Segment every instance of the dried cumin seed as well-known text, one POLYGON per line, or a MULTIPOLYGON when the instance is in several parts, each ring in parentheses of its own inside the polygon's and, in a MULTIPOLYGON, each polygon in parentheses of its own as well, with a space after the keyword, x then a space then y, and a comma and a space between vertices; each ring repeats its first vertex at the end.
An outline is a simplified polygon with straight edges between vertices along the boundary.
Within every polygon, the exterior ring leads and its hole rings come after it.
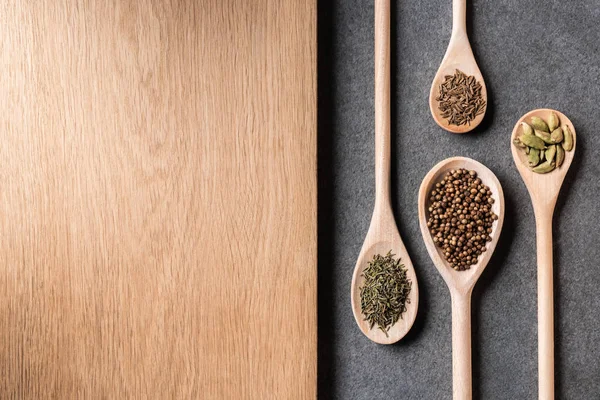
POLYGON ((439 96, 435 97, 438 102, 438 108, 442 113, 442 117, 448 120, 448 123, 452 125, 459 125, 470 124, 476 117, 484 112, 486 103, 481 95, 482 85, 476 80, 474 76, 468 76, 459 70, 456 70, 454 75, 446 75, 444 82, 439 85, 439 96))

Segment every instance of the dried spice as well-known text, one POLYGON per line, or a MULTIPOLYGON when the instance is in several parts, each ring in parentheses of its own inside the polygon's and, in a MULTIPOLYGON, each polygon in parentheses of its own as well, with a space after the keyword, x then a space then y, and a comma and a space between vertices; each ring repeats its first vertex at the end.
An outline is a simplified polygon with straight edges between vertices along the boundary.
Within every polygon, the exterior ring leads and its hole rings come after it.
POLYGON ((548 120, 547 124, 550 132, 552 132, 559 127, 559 120, 557 115, 555 114, 557 113, 552 112, 548 118, 548 120))
POLYGON ((559 145, 557 145, 556 148, 556 166, 559 167, 561 166, 564 161, 565 153, 563 146, 559 145))
POLYGON ((544 132, 550 133, 550 131, 549 127, 544 120, 538 117, 534 116, 532 117, 531 118, 531 127, 532 125, 534 129, 544 132))
POLYGON ((532 171, 538 173, 548 173, 559 167, 563 164, 565 156, 565 151, 571 151, 573 147, 573 137, 568 125, 560 126, 560 121, 555 112, 551 112, 546 121, 539 117, 535 116, 531 117, 529 124, 525 122, 521 122, 521 134, 513 140, 513 144, 518 147, 523 149, 527 155, 527 162, 532 171))
POLYGON ((482 84, 476 80, 474 76, 469 76, 457 69, 454 75, 446 75, 444 81, 439 87, 439 96, 435 99, 439 102, 438 107, 443 118, 447 119, 449 124, 458 126, 469 124, 479 115, 485 113, 486 103, 482 94, 482 84))
POLYGON ((453 269, 460 271, 469 269, 471 265, 475 265, 480 255, 486 251, 486 245, 491 239, 494 221, 498 219, 497 215, 492 211, 493 199, 491 190, 478 177, 476 172, 464 169, 450 170, 440 182, 436 184, 430 195, 429 215, 427 225, 433 238, 434 243, 441 248, 444 256, 453 269))
POLYGON ((566 125, 565 124, 564 135, 564 141, 562 145, 563 145, 564 150, 569 151, 573 150, 573 136, 568 126, 566 125))
POLYGON ((519 138, 521 142, 522 143, 530 148, 534 148, 540 150, 546 149, 545 148, 545 142, 540 138, 537 136, 524 134, 519 138))
POLYGON ((553 142, 551 136, 551 134, 546 132, 535 129, 534 132, 535 136, 536 136, 544 141, 544 143, 548 144, 552 144, 553 142))
POLYGON ((560 127, 556 127, 552 132, 550 136, 551 137, 551 141, 553 144, 560 143, 564 140, 564 136, 563 129, 560 127))
POLYGON ((532 169, 534 172, 539 173, 546 173, 550 172, 555 169, 555 162, 553 161, 547 161, 545 162, 540 164, 533 168, 532 169))
POLYGON ((406 305, 409 301, 408 297, 411 290, 411 282, 407 276, 407 270, 399 259, 395 259, 391 251, 385 256, 376 254, 363 271, 364 285, 360 288, 361 308, 362 312, 371 329, 376 325, 388 336, 388 331, 402 316, 406 309, 406 305))
POLYGON ((541 159, 540 155, 541 151, 535 148, 529 148, 528 159, 528 164, 533 167, 539 164, 541 159))
POLYGON ((557 151, 557 149, 556 145, 550 145, 544 152, 544 157, 547 162, 551 162, 553 161, 557 151))

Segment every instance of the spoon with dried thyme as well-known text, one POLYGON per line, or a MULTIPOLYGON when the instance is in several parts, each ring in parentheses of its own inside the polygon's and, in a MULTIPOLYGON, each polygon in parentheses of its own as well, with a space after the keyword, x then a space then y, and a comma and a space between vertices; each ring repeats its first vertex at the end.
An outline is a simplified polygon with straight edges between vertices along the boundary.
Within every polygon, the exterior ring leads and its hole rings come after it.
POLYGON ((418 310, 418 284, 412 263, 400 236, 394 217, 391 203, 390 182, 391 135, 390 74, 390 0, 375 0, 375 199, 375 206, 370 226, 354 270, 351 287, 351 301, 353 313, 359 329, 371 340, 380 344, 389 344, 397 342, 404 337, 413 325, 418 310))
POLYGON ((466 0, 453 0, 453 24, 451 38, 447 50, 431 86, 429 101, 430 108, 433 118, 439 126, 453 133, 466 133, 476 128, 482 122, 487 106, 487 92, 485 83, 472 51, 466 28, 466 0))
POLYGON ((538 349, 539 399, 554 399, 554 327, 553 292, 553 244, 552 235, 554 210, 560 189, 574 157, 577 142, 575 128, 571 121, 559 111, 548 109, 536 109, 526 114, 517 121, 511 136, 511 149, 514 161, 531 197, 536 223, 537 256, 538 306, 538 349))
POLYGON ((437 269, 449 288, 452 305, 452 334, 453 396, 454 400, 470 400, 472 396, 471 337, 471 295, 473 288, 489 261, 497 243, 502 229, 504 213, 504 200, 502 187, 493 172, 480 163, 471 159, 462 157, 454 157, 445 160, 433 167, 423 180, 419 191, 418 208, 421 232, 428 252, 437 269))

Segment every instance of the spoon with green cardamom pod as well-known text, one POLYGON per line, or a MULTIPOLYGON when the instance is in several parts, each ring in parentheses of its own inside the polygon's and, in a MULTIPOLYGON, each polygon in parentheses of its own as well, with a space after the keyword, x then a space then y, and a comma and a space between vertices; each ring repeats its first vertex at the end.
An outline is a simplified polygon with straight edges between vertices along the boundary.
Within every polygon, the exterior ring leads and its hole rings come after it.
POLYGON ((375 0, 375 205, 370 226, 361 250, 354 270, 351 287, 351 304, 356 323, 363 334, 373 341, 380 344, 392 344, 403 338, 413 325, 417 314, 419 293, 416 275, 410 258, 400 236, 394 217, 391 202, 390 182, 391 136, 390 71, 390 0, 375 0), (375 287, 371 286, 379 300, 375 305, 376 313, 384 314, 385 318, 377 320, 390 322, 383 326, 370 324, 368 317, 373 314, 373 304, 367 304, 368 311, 363 308, 364 298, 361 298, 361 292, 365 287, 365 271, 376 257, 384 258, 389 253, 403 265, 403 273, 399 274, 387 267, 395 267, 394 263, 387 263, 384 276, 378 278, 375 287), (398 297, 398 286, 403 286, 402 298, 398 297), (410 286, 407 294, 407 280, 410 286))
POLYGON ((576 145, 576 134, 574 126, 568 118, 559 111, 548 109, 536 109, 522 116, 514 127, 511 138, 511 149, 514 161, 530 195, 536 220, 538 300, 538 381, 540 399, 554 399, 554 324, 553 289, 553 247, 552 236, 554 211, 560 189, 574 157, 576 145))
POLYGON ((474 129, 480 124, 484 117, 487 105, 487 92, 485 82, 474 56, 467 33, 466 18, 467 0, 453 0, 453 23, 450 41, 441 64, 433 80, 430 92, 429 103, 433 118, 438 125, 444 129, 454 133, 460 134, 468 132, 474 129))

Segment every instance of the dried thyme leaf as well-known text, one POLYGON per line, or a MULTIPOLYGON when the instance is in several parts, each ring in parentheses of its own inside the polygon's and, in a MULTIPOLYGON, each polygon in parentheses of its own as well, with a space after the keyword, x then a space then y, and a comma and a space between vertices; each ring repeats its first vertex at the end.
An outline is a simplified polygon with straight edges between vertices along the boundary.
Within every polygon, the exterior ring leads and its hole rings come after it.
POLYGON ((391 251, 385 256, 377 254, 364 270, 362 275, 365 279, 364 284, 360 289, 361 305, 362 312, 371 329, 376 325, 388 336, 388 331, 402 316, 406 309, 406 305, 409 301, 408 297, 411 289, 411 282, 407 277, 407 270, 399 259, 395 260, 391 251))

